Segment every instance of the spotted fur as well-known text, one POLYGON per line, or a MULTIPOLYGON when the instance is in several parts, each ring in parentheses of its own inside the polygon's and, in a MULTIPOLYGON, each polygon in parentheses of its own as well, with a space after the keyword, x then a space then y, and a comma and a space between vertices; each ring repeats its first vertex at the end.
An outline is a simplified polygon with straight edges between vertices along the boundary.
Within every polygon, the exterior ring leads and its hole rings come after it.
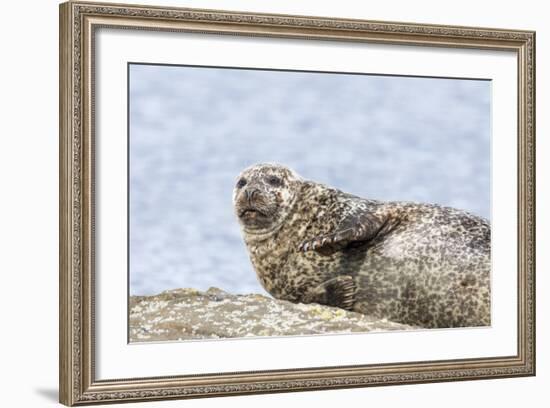
POLYGON ((275 298, 304 303, 315 302, 339 307, 403 323, 431 328, 485 326, 490 325, 490 225, 486 220, 463 211, 437 205, 406 202, 385 202, 361 198, 315 182, 304 180, 289 168, 274 164, 259 164, 244 170, 238 178, 233 197, 234 205, 253 266, 262 285, 275 298))

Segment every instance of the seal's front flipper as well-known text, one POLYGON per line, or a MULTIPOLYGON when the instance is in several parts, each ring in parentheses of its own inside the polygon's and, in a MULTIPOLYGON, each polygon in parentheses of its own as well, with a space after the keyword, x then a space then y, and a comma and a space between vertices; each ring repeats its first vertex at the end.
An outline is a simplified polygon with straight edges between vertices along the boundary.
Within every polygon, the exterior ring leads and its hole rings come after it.
POLYGON ((314 250, 322 254, 329 254, 332 252, 340 250, 354 244, 360 244, 370 241, 379 236, 384 235, 389 232, 400 223, 398 220, 388 218, 383 220, 368 211, 359 208, 354 211, 349 213, 339 224, 332 233, 327 234, 315 237, 304 241, 299 245, 298 250, 305 252, 310 250, 314 250))
POLYGON ((316 303, 343 308, 347 310, 351 310, 355 302, 355 297, 356 287, 353 277, 346 275, 342 275, 324 282, 311 290, 302 299, 303 303, 316 303))
POLYGON ((301 251, 306 252, 310 250, 316 250, 319 252, 323 252, 323 250, 337 250, 343 248, 349 243, 355 240, 356 233, 353 228, 348 228, 344 229, 338 230, 336 232, 312 238, 304 241, 299 245, 298 250, 301 251))

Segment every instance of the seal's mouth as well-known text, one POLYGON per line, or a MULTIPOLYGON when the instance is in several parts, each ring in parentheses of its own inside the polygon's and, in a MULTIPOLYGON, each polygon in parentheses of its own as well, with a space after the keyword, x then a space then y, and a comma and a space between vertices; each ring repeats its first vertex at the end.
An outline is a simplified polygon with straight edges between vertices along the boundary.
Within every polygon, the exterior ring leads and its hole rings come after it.
POLYGON ((267 214, 266 214, 260 210, 256 209, 258 208, 246 207, 248 208, 244 208, 239 214, 239 217, 245 219, 254 219, 260 217, 267 217, 267 214))

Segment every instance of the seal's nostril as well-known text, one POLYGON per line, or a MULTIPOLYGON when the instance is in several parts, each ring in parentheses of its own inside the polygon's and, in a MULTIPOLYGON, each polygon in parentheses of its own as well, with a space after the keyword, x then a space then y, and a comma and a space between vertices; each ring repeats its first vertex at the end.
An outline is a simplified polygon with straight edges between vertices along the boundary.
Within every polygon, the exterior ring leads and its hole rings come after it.
POLYGON ((259 190, 257 189, 247 189, 245 192, 247 200, 249 201, 253 199, 255 195, 259 193, 259 190))

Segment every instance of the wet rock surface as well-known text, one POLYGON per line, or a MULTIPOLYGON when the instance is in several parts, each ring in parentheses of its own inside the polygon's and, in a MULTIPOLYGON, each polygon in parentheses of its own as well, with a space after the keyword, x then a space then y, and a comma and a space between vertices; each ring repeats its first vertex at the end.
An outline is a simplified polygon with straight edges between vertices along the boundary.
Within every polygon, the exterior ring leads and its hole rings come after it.
POLYGON ((130 342, 167 341, 265 336, 304 335, 335 333, 368 332, 396 330, 409 330, 413 327, 337 308, 314 304, 299 304, 278 300, 259 294, 233 295, 216 288, 203 292, 185 288, 166 291, 154 296, 130 296, 130 342))

